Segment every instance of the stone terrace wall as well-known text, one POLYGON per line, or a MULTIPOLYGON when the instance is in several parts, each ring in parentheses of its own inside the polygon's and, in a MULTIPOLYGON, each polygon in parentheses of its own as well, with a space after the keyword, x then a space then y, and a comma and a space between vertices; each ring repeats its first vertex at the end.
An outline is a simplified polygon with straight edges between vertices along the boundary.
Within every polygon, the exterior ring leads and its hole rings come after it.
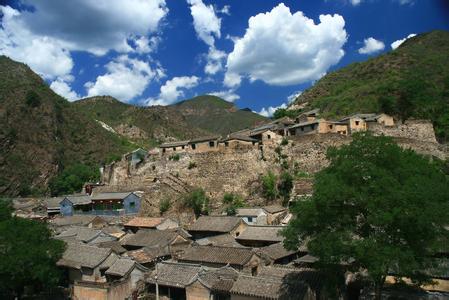
POLYGON ((401 138, 405 138, 417 140, 426 142, 437 143, 432 123, 428 120, 407 120, 402 124, 398 124, 394 126, 389 126, 387 127, 380 124, 374 123, 369 123, 369 128, 367 129, 375 134, 379 135, 383 134, 383 135, 401 138))

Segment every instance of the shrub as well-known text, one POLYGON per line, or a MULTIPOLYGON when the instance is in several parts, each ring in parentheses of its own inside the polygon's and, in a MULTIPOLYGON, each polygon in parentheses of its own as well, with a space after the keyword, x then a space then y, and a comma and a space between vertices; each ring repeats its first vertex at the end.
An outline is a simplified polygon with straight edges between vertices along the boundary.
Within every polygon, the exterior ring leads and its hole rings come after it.
POLYGON ((171 207, 171 203, 170 203, 169 199, 164 199, 160 201, 159 206, 160 213, 161 215, 167 211, 171 207))
POLYGON ((276 154, 281 155, 281 150, 282 152, 281 146, 280 148, 279 146, 275 148, 275 153, 278 153, 276 154))
POLYGON ((53 196, 57 196, 63 194, 70 194, 76 192, 80 192, 84 184, 85 183, 91 181, 98 181, 100 177, 100 173, 98 168, 89 166, 79 163, 68 167, 64 170, 58 175, 52 178, 49 183, 50 191, 53 196))
POLYGON ((191 191, 191 192, 184 196, 183 203, 186 207, 193 209, 194 212, 196 217, 197 217, 203 213, 204 214, 208 214, 209 210, 209 200, 205 192, 202 188, 195 188, 195 189, 191 191))
POLYGON ((26 104, 31 107, 38 107, 41 103, 41 101, 39 95, 34 91, 29 91, 26 96, 26 104))
POLYGON ((293 176, 288 172, 284 171, 281 175, 280 177, 280 181, 278 185, 278 190, 281 197, 282 195, 283 201, 283 205, 287 207, 290 196, 291 191, 293 187, 293 176))
POLYGON ((226 214, 229 215, 235 215, 236 213, 236 209, 239 208, 244 207, 245 205, 244 199, 240 196, 232 193, 225 193, 223 197, 223 203, 228 205, 225 209, 226 214))
POLYGON ((196 163, 194 162, 189 162, 188 168, 189 170, 197 167, 196 163))
POLYGON ((277 179, 276 175, 270 171, 266 174, 267 175, 262 176, 262 192, 264 197, 268 200, 274 200, 277 196, 278 192, 276 187, 276 183, 277 179))
POLYGON ((180 155, 179 154, 175 154, 173 155, 172 155, 168 158, 171 160, 175 161, 179 161, 180 159, 180 155))
POLYGON ((287 144, 289 143, 287 138, 283 138, 281 142, 281 146, 289 145, 287 144))

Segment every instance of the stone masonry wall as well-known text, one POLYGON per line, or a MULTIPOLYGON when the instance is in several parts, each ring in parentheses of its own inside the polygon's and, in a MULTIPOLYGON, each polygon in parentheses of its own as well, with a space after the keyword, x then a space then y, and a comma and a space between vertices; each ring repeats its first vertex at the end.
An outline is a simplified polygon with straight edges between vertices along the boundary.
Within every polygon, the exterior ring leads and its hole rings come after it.
POLYGON ((412 139, 426 142, 437 143, 432 123, 427 120, 407 120, 402 124, 398 124, 394 126, 382 126, 381 124, 373 123, 369 123, 369 127, 368 130, 378 135, 382 134, 388 136, 412 139))

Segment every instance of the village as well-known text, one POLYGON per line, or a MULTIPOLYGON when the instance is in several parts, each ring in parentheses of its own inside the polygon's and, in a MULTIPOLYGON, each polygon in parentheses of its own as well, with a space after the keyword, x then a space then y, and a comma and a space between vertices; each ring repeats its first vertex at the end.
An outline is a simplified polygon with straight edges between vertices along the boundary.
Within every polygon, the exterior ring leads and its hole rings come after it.
MULTIPOLYGON (((57 266, 64 271, 67 291, 72 299, 244 299, 328 299, 323 286, 323 274, 313 268, 318 259, 310 254, 305 244, 295 250, 284 249, 282 231, 292 218, 288 205, 283 206, 274 202, 268 205, 241 207, 237 208, 234 215, 213 211, 208 215, 200 215, 188 221, 168 215, 149 215, 143 211, 145 191, 137 190, 108 191, 108 183, 86 183, 82 193, 52 198, 44 198, 37 202, 24 199, 14 199, 15 215, 47 222, 55 238, 64 241, 67 247, 57 266)), ((264 147, 277 147, 290 137, 317 135, 334 135, 349 136, 356 132, 371 130, 375 133, 383 132, 404 132, 405 125, 398 125, 393 118, 385 114, 358 114, 336 121, 331 121, 320 118, 318 109, 300 114, 295 120, 286 117, 255 128, 232 133, 223 138, 215 136, 163 143, 156 149, 148 151, 139 149, 123 156, 124 160, 130 169, 139 169, 142 162, 163 159, 175 160, 176 155, 195 152, 204 153, 259 151, 264 152, 264 147)), ((431 291, 449 292, 449 275, 435 273, 434 284, 425 287, 431 291)), ((349 290, 354 282, 352 273, 347 272, 346 283, 349 290)), ((310 184, 302 193, 303 197, 310 195, 313 191, 310 184)))

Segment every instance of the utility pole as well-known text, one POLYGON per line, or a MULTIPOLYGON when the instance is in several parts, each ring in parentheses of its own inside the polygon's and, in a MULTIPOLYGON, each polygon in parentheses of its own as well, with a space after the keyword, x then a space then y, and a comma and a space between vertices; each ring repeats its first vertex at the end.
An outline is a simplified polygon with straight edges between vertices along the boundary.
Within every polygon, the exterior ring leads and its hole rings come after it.
POLYGON ((155 277, 156 289, 156 300, 159 300, 159 293, 158 278, 158 262, 156 259, 156 269, 155 267, 156 273, 155 277))

